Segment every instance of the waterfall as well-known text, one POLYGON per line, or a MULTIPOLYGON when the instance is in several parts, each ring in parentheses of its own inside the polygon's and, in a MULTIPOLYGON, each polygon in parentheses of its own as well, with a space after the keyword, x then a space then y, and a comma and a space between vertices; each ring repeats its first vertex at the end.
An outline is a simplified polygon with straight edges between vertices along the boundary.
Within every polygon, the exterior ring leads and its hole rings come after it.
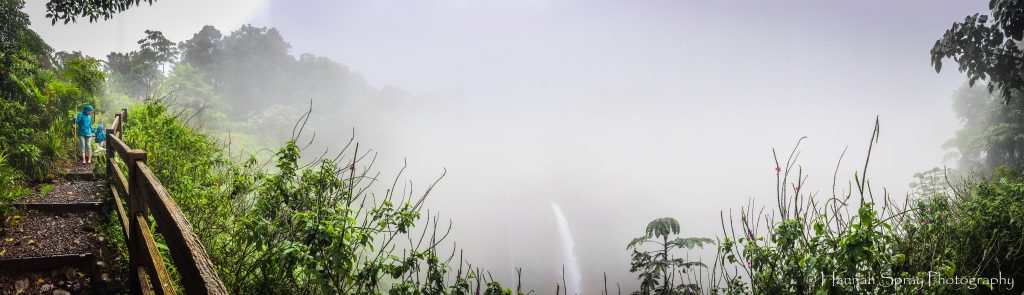
POLYGON ((558 204, 552 201, 551 208, 556 218, 564 262, 565 277, 567 286, 563 286, 566 294, 583 294, 581 287, 581 274, 574 247, 574 240, 572 236, 568 222, 558 204))

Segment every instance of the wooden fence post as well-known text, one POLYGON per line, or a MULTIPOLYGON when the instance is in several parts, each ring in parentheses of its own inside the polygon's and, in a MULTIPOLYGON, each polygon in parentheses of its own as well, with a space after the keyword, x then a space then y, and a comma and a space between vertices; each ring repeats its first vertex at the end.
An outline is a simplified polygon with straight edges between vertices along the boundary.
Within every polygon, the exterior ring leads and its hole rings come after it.
POLYGON ((121 130, 118 130, 119 137, 123 136, 124 126, 127 122, 128 118, 128 113, 126 108, 121 109, 120 118, 120 123, 118 127, 121 130))
POLYGON ((115 162, 113 157, 114 153, 113 146, 111 143, 110 137, 114 136, 112 127, 105 130, 107 134, 107 139, 105 139, 103 143, 104 143, 106 151, 105 155, 106 165, 106 178, 108 182, 112 182, 113 172, 113 167, 111 167, 115 162))
POLYGON ((128 151, 128 159, 125 159, 129 168, 128 190, 129 224, 130 239, 127 241, 129 250, 129 282, 131 286, 133 294, 141 294, 143 286, 142 278, 138 276, 138 268, 145 265, 144 262, 147 258, 145 250, 146 246, 144 241, 136 230, 146 224, 139 224, 135 214, 142 212, 146 212, 146 199, 143 183, 146 179, 140 171, 138 161, 146 162, 147 158, 147 154, 144 150, 135 149, 128 151))

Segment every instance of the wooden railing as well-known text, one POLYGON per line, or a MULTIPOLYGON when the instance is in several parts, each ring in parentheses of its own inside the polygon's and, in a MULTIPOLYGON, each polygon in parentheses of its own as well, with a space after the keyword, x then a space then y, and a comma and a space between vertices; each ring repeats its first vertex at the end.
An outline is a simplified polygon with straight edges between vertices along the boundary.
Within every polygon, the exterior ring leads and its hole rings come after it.
POLYGON ((174 286, 156 246, 147 216, 152 216, 157 230, 163 237, 180 278, 180 284, 186 294, 228 294, 204 248, 180 209, 147 165, 147 154, 145 150, 132 149, 121 140, 128 117, 126 108, 113 117, 113 122, 107 130, 106 150, 107 166, 106 173, 128 248, 129 254, 129 283, 133 294, 175 294, 174 286), (127 178, 117 163, 119 157, 128 167, 127 178), (127 200, 127 211, 124 205, 124 196, 127 200))

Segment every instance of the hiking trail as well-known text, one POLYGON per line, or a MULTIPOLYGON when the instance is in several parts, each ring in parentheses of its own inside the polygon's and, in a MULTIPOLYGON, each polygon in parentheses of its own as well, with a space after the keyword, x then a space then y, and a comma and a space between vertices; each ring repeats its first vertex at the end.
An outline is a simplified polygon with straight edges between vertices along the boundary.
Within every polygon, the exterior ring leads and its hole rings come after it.
POLYGON ((110 267, 115 255, 107 247, 107 237, 99 230, 111 208, 102 205, 110 203, 106 181, 94 177, 91 164, 74 163, 61 177, 33 185, 35 193, 18 201, 15 206, 20 209, 11 218, 5 228, 0 228, 0 294, 104 294, 121 289, 119 269, 110 267))

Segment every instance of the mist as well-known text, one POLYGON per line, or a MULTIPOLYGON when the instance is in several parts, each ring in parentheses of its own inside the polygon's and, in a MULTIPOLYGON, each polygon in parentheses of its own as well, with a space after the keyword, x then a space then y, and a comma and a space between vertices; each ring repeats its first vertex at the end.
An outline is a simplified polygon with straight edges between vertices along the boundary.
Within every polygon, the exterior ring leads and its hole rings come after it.
MULTIPOLYGON (((443 179, 429 195, 426 208, 453 222, 450 238, 474 265, 490 269, 497 279, 515 281, 514 267, 522 267, 526 289, 548 290, 561 280, 562 267, 578 261, 582 290, 598 290, 604 273, 625 290, 636 288, 635 275, 629 273, 628 240, 643 234, 646 223, 658 217, 674 217, 681 223, 683 236, 715 237, 721 234, 720 215, 748 204, 772 205, 776 185, 773 147, 783 156, 805 135, 800 160, 811 191, 829 192, 840 155, 847 150, 837 175, 841 184, 862 167, 876 116, 881 121, 881 138, 872 151, 869 173, 873 185, 899 197, 907 193, 914 173, 954 163, 942 147, 958 127, 949 97, 964 81, 954 70, 936 74, 927 55, 937 36, 965 14, 985 11, 985 3, 942 1, 759 2, 747 1, 527 1, 521 2, 444 0, 440 1, 270 1, 250 3, 251 11, 227 20, 213 16, 184 18, 199 1, 158 1, 160 16, 147 16, 149 7, 126 12, 116 26, 104 23, 52 28, 47 21, 33 19, 34 28, 57 49, 75 34, 126 34, 125 40, 77 46, 93 57, 132 48, 144 29, 162 30, 173 41, 185 41, 207 24, 214 24, 226 35, 243 24, 276 28, 290 46, 292 56, 308 53, 334 60, 347 71, 332 85, 310 85, 309 89, 360 89, 335 96, 285 93, 242 117, 254 117, 269 109, 295 121, 311 106, 308 134, 316 134, 312 154, 336 150, 354 136, 362 147, 376 151, 375 169, 387 183, 407 164, 402 179, 411 179, 419 192, 443 174, 443 179), (565 251, 553 203, 571 231, 573 255, 565 251), (177 21, 143 23, 142 17, 177 21)), ((691 252, 694 258, 713 255, 714 247, 691 252)))

